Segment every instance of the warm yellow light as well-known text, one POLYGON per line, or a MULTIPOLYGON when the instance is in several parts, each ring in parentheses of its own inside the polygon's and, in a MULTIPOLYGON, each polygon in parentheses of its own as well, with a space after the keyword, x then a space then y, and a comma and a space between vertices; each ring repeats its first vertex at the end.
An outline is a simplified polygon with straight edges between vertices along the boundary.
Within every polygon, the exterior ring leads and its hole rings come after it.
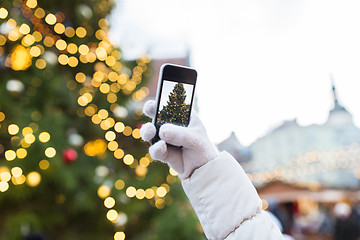
POLYGON ((73 37, 75 35, 75 31, 74 28, 70 27, 66 27, 65 31, 65 35, 68 37, 73 37))
POLYGON ((155 195, 155 193, 153 189, 149 188, 150 189, 146 189, 145 193, 145 197, 148 199, 150 199, 154 197, 155 195))
POLYGON ((136 167, 135 172, 138 176, 143 177, 147 174, 148 169, 147 168, 140 165, 136 167))
POLYGON ((97 30, 95 34, 96 38, 100 40, 102 40, 106 35, 105 31, 101 30, 97 30))
POLYGON ((160 198, 161 199, 157 199, 155 202, 155 207, 159 209, 160 209, 164 208, 165 204, 165 201, 164 200, 160 198))
POLYGON ((8 11, 4 8, 2 8, 4 7, 0 8, 0 17, 1 19, 5 19, 8 15, 8 11))
POLYGON ((54 31, 59 34, 63 34, 65 31, 65 26, 61 23, 56 23, 54 27, 54 31))
POLYGON ((118 144, 116 141, 112 141, 108 143, 108 148, 110 151, 114 151, 117 150, 119 145, 118 144))
POLYGON ((125 125, 121 122, 117 122, 114 127, 115 131, 120 133, 124 131, 125 127, 125 125))
POLYGON ((115 203, 115 199, 111 197, 107 197, 104 201, 104 205, 106 208, 110 208, 114 207, 115 203))
POLYGON ((107 149, 107 145, 105 141, 101 139, 98 139, 94 141, 91 141, 85 144, 84 149, 85 153, 89 156, 91 156, 102 155, 107 149))
POLYGON ((126 136, 130 136, 132 133, 132 128, 130 126, 126 126, 124 130, 123 129, 123 134, 126 136))
POLYGON ((86 78, 86 75, 84 73, 80 72, 76 74, 75 77, 76 81, 80 83, 81 83, 85 82, 86 78))
POLYGON ((102 119, 100 118, 98 114, 94 114, 92 117, 92 121, 94 124, 98 124, 101 123, 102 119))
POLYGON ((86 54, 86 60, 91 63, 95 61, 96 59, 96 54, 92 52, 88 52, 90 53, 86 54))
POLYGON ((59 54, 58 61, 61 65, 66 65, 69 61, 69 59, 67 55, 63 54, 61 54, 60 56, 59 54))
POLYGON ((92 105, 90 105, 86 107, 85 110, 85 114, 88 116, 93 116, 95 114, 96 110, 92 105))
POLYGON ((98 47, 95 52, 98 59, 102 61, 103 61, 107 58, 107 54, 105 49, 102 47, 98 47))
POLYGON ((2 172, 1 171, 0 176, 1 181, 7 182, 10 181, 11 177, 11 174, 8 172, 2 172))
POLYGON ((173 176, 177 176, 178 174, 176 171, 171 168, 169 168, 169 173, 173 176))
POLYGON ((8 39, 11 41, 17 41, 20 36, 18 32, 19 31, 13 30, 11 31, 10 31, 8 35, 8 39))
POLYGON ((51 147, 48 147, 45 151, 45 155, 49 158, 51 158, 55 156, 56 155, 56 151, 55 148, 51 147))
POLYGON ((11 170, 12 175, 15 177, 20 177, 21 176, 23 172, 21 168, 19 167, 13 167, 11 170))
POLYGON ((135 196, 136 194, 136 189, 134 187, 130 186, 131 187, 128 187, 126 191, 126 195, 131 198, 135 196))
POLYGON ((43 41, 45 46, 48 47, 52 47, 54 44, 54 39, 52 37, 46 36, 48 37, 45 37, 43 41))
POLYGON ((102 83, 104 84, 101 84, 99 88, 100 92, 104 93, 105 94, 109 92, 110 90, 110 86, 106 83, 102 83))
POLYGON ((106 185, 101 185, 98 189, 97 193, 100 198, 104 199, 110 195, 111 191, 111 189, 106 185))
POLYGON ((30 53, 33 57, 38 57, 41 53, 41 51, 39 47, 35 46, 33 46, 32 48, 31 46, 30 53))
POLYGON ((35 136, 31 134, 28 134, 24 136, 24 141, 29 144, 31 144, 35 142, 35 136))
POLYGON ((101 119, 106 119, 108 116, 109 115, 107 110, 106 109, 102 109, 100 110, 99 110, 98 114, 101 119))
POLYGON ((55 15, 51 13, 50 13, 46 16, 45 20, 49 25, 53 25, 55 24, 57 20, 55 15))
POLYGON ((5 157, 7 161, 11 161, 15 159, 16 157, 16 152, 12 150, 8 150, 6 151, 5 152, 5 157))
POLYGON ((24 35, 28 34, 30 32, 30 28, 27 24, 23 23, 20 27, 19 29, 20 33, 22 33, 24 35))
POLYGON ((39 163, 39 165, 40 169, 45 170, 49 167, 50 164, 49 161, 45 160, 41 160, 39 163))
POLYGON ((116 59, 112 56, 108 56, 105 61, 105 63, 109 66, 114 66, 116 62, 116 59))
POLYGON ((44 143, 49 141, 50 139, 50 134, 47 132, 42 132, 39 134, 39 138, 40 142, 43 142, 44 143))
POLYGON ((120 179, 116 181, 115 184, 115 188, 119 190, 122 190, 125 186, 125 182, 122 180, 120 179))
POLYGON ((41 180, 41 176, 38 172, 34 171, 32 172, 30 172, 27 176, 26 180, 27 184, 31 187, 35 187, 39 184, 41 180))
POLYGON ((124 151, 121 149, 116 149, 114 153, 114 157, 118 159, 121 159, 124 155, 124 151))
POLYGON ((76 44, 72 43, 71 43, 69 44, 68 45, 67 50, 69 53, 74 54, 76 53, 78 49, 76 44))
POLYGON ((45 15, 45 11, 41 8, 37 8, 34 14, 35 16, 39 18, 43 18, 45 15))
POLYGON ((22 159, 26 157, 27 155, 27 150, 23 148, 20 148, 16 150, 16 154, 19 159, 22 159))
POLYGON ((156 194, 160 197, 164 197, 167 193, 166 189, 165 188, 161 186, 162 187, 160 187, 157 189, 156 194))
POLYGON ((27 135, 28 134, 33 134, 33 129, 30 127, 26 127, 24 128, 23 128, 22 132, 23 136, 27 135))
POLYGON ((10 124, 8 127, 8 131, 10 135, 16 135, 19 131, 19 127, 15 124, 10 124))
POLYGON ((23 175, 21 175, 17 177, 12 177, 12 179, 11 179, 14 185, 19 185, 23 184, 26 180, 26 177, 23 175))
POLYGON ((5 114, 2 112, 0 112, 0 122, 2 122, 5 118, 5 114))
POLYGON ((85 37, 87 33, 86 29, 82 27, 78 27, 76 30, 76 35, 81 38, 84 38, 85 37))
POLYGON ((140 129, 137 128, 133 130, 132 135, 135 139, 139 139, 141 137, 140 134, 140 129))
POLYGON ((0 46, 5 45, 6 41, 6 38, 2 35, 0 35, 0 46))
POLYGON ((58 49, 61 50, 65 50, 67 46, 67 44, 64 40, 60 39, 55 43, 57 44, 55 44, 58 49))
POLYGON ((25 70, 32 65, 32 57, 30 54, 30 50, 20 45, 18 45, 13 51, 11 55, 11 67, 12 69, 17 71, 21 70, 25 70))
POLYGON ((136 198, 141 200, 142 199, 145 197, 145 191, 142 189, 138 189, 136 192, 136 198))
POLYGON ((9 184, 6 182, 2 182, 1 180, 0 185, 0 191, 3 192, 7 191, 9 187, 9 184))
POLYGON ((125 164, 130 165, 134 162, 134 157, 132 155, 128 154, 124 156, 123 161, 125 164))
POLYGON ((80 54, 85 55, 88 53, 89 53, 89 47, 87 45, 83 44, 79 46, 79 50, 78 50, 80 54))
POLYGON ((30 8, 35 8, 37 5, 37 0, 27 0, 26 5, 30 8))
POLYGON ((37 59, 35 63, 35 66, 39 69, 44 69, 46 66, 46 61, 43 59, 37 59))
POLYGON ((123 232, 116 232, 114 235, 114 240, 125 240, 125 233, 123 232))
POLYGON ((109 141, 111 141, 115 140, 116 136, 115 132, 111 131, 108 131, 105 135, 105 139, 109 141))
POLYGON ((76 57, 72 56, 69 58, 68 65, 71 67, 76 67, 78 64, 78 59, 76 57))
POLYGON ((107 100, 109 103, 115 103, 117 101, 117 97, 116 94, 112 93, 110 93, 109 95, 108 93, 107 100))
POLYGON ((113 209, 112 209, 108 211, 107 214, 107 219, 113 222, 114 221, 117 219, 118 215, 117 211, 113 209))
POLYGON ((103 29, 106 29, 108 26, 106 19, 100 19, 98 22, 98 26, 103 29))

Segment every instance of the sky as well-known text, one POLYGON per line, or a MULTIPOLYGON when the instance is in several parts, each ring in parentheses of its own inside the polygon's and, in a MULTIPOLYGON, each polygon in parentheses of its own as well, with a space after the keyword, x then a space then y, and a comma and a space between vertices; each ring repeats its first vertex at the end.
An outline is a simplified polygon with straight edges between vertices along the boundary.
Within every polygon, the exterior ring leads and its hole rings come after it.
POLYGON ((124 58, 135 58, 147 52, 153 58, 180 57, 190 50, 191 66, 198 70, 198 80, 195 92, 197 99, 198 111, 211 140, 216 143, 223 141, 234 131, 240 142, 246 147, 263 136, 270 130, 280 125, 283 121, 297 119, 299 125, 324 124, 333 105, 331 89, 331 75, 335 84, 339 101, 354 117, 355 125, 360 126, 360 1, 354 0, 217 0, 118 0, 117 5, 109 19, 112 41, 123 49, 124 58))

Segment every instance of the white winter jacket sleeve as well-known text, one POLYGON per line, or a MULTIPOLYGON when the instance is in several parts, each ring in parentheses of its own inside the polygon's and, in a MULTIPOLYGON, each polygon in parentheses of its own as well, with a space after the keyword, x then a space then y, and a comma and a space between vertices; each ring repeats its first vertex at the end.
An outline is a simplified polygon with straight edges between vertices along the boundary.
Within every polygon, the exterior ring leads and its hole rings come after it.
POLYGON ((222 152, 218 157, 199 168, 195 170, 191 176, 182 181, 183 188, 197 214, 206 236, 210 240, 218 240, 222 239, 231 240, 282 240, 284 239, 279 229, 272 221, 267 213, 262 210, 262 203, 254 187, 238 162, 228 153, 222 152))

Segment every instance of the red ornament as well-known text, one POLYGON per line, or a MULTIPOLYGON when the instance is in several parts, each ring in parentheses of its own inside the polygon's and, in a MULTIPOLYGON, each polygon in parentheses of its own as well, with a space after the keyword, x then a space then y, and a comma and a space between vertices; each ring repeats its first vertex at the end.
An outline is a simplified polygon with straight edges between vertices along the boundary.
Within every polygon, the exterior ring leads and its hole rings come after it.
POLYGON ((68 149, 64 149, 62 155, 63 159, 66 164, 69 164, 73 162, 77 159, 78 155, 77 151, 71 148, 66 148, 68 149))

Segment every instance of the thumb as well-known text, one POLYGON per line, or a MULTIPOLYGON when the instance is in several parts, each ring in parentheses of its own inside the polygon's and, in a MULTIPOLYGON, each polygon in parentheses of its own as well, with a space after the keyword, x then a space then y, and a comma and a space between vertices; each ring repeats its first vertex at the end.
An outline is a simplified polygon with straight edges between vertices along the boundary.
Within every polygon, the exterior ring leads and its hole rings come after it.
POLYGON ((198 147, 200 143, 198 137, 194 134, 193 134, 189 128, 176 125, 172 124, 165 124, 160 127, 159 137, 167 143, 176 146, 180 146, 192 149, 198 147))

